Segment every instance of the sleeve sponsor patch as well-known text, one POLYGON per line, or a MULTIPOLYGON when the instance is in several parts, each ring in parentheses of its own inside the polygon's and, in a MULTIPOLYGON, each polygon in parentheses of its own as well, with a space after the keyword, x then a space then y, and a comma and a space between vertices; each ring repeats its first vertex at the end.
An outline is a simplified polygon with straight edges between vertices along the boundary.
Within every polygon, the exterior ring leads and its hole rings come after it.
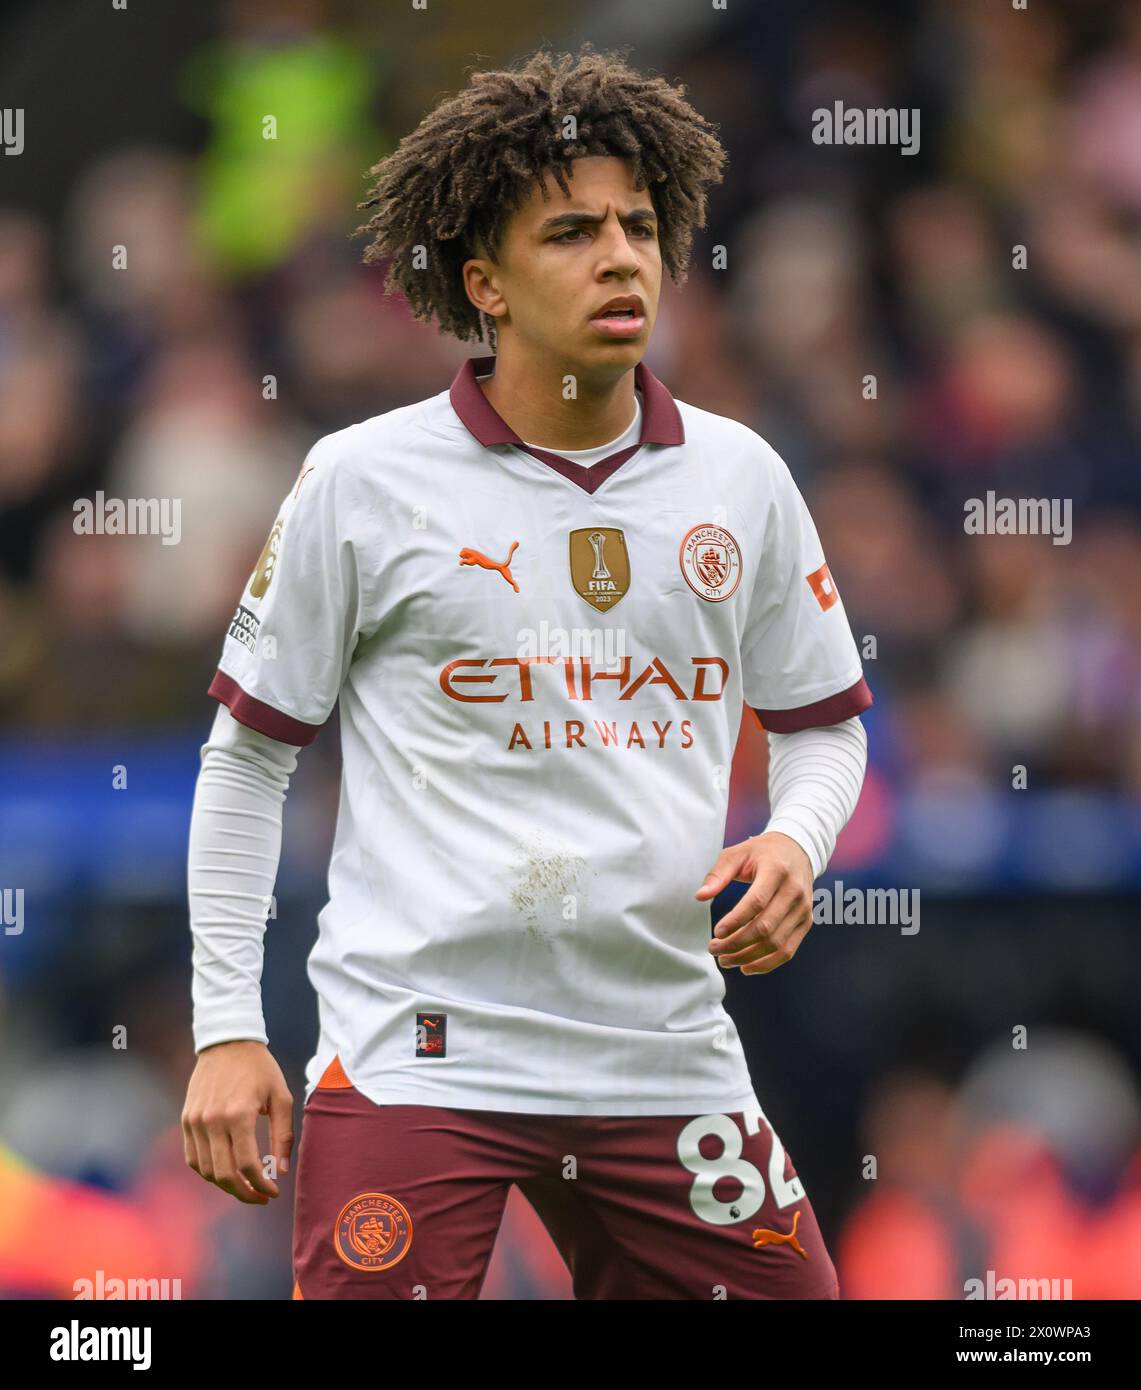
POLYGON ((827 611, 836 603, 839 595, 826 563, 805 577, 808 582, 822 610, 827 611))
POLYGON ((260 619, 250 610, 243 605, 239 604, 232 619, 227 635, 247 647, 250 651, 254 651, 258 631, 260 627, 260 619))

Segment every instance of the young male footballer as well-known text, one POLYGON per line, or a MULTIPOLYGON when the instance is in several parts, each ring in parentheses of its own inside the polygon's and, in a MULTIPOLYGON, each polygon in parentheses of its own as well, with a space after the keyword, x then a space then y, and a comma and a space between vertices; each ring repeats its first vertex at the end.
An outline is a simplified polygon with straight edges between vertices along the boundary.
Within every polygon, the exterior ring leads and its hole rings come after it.
POLYGON ((307 455, 239 603, 209 692, 221 702, 198 777, 188 849, 197 1062, 183 1113, 187 1164, 242 1202, 264 1203, 281 1192, 258 1156, 256 1117, 265 1114, 281 1172, 292 1147, 292 1097, 267 1044, 260 995, 264 925, 281 850, 281 809, 296 760, 339 704, 343 775, 327 902, 308 969, 319 1000, 320 1035, 307 1074, 294 1208, 294 1298, 473 1299, 479 1295, 511 1183, 532 1203, 567 1263, 577 1299, 837 1298, 837 1277, 800 1178, 756 1098, 736 1028, 723 1007, 723 968, 761 975, 791 960, 811 925, 811 890, 859 796, 867 752, 859 714, 871 704, 855 643, 808 511, 782 459, 749 427, 677 400, 644 364, 665 269, 679 283, 726 154, 683 90, 588 49, 574 57, 539 53, 512 70, 478 72, 373 169, 366 261, 389 260, 388 286, 447 334, 492 345, 435 395, 325 436, 307 455), (770 739, 772 816, 762 833, 723 849, 731 762, 744 702, 757 714, 770 739), (751 885, 710 936, 710 901, 734 879, 751 885))

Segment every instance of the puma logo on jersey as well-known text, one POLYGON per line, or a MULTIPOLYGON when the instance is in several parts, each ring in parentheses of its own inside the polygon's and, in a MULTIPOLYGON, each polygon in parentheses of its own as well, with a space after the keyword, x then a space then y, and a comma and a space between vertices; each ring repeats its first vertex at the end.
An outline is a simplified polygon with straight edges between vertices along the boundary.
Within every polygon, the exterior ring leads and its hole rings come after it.
POLYGON ((792 1228, 789 1233, 782 1233, 763 1228, 756 1228, 752 1234, 754 1248, 760 1248, 766 1245, 788 1244, 793 1250, 803 1258, 807 1259, 808 1255, 795 1236, 800 1214, 799 1209, 794 1212, 792 1228))
POLYGON ((483 568, 500 572, 518 594, 519 588, 510 571, 509 566, 513 555, 519 544, 518 540, 514 541, 511 545, 507 556, 503 562, 495 562, 481 552, 465 547, 459 551, 459 565, 476 565, 483 568))

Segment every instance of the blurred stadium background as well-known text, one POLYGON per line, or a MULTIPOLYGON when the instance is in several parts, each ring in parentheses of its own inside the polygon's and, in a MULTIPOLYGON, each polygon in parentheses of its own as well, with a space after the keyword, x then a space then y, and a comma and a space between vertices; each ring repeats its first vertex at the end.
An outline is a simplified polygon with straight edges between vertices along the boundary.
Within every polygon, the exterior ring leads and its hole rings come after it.
MULTIPOLYGON (((487 0, 478 5, 264 0, 131 7, 9 5, 0 35, 0 105, 25 110, 25 150, 0 160, 0 883, 24 892, 24 930, 0 932, 0 1292, 70 1298, 75 1278, 178 1276, 184 1297, 289 1297, 290 1189, 266 1209, 242 1207, 185 1168, 178 1118, 192 1065, 184 852, 198 753, 216 708, 205 694, 234 604, 306 448, 318 435, 444 389, 469 351, 412 322, 350 240, 365 170, 467 73, 551 44, 629 45, 634 63, 685 81, 699 110, 720 123, 731 160, 683 293, 668 285, 648 362, 679 398, 750 423, 784 455, 810 502, 858 640, 874 635, 867 786, 824 882, 921 890, 921 929, 818 925, 788 969, 727 984, 762 1102, 799 1168, 837 1261, 845 1298, 961 1298, 967 1277, 1071 1277, 1075 1297, 1141 1297, 1141 913, 1141 9, 1111 0, 1015 9, 1005 0, 741 4, 487 0), (920 108, 920 150, 812 144, 811 111, 834 103, 920 108), (1073 500, 1073 539, 964 535, 963 502, 986 493, 1073 500), (182 498, 182 542, 74 533, 73 502, 106 496, 182 498), (129 271, 112 270, 112 245, 129 247, 129 271), (263 114, 277 115, 278 140, 261 139, 263 114), (729 248, 727 270, 709 269, 716 244, 729 248)), ((264 980, 271 1044, 298 1098, 317 1020, 304 966, 321 904, 339 771, 334 727, 302 754, 286 807, 285 845, 264 980)), ((531 1210, 513 1193, 484 1298, 566 1298, 569 1280, 531 1210)), ((742 723, 727 841, 759 831, 766 817, 766 746, 752 716, 742 723)))

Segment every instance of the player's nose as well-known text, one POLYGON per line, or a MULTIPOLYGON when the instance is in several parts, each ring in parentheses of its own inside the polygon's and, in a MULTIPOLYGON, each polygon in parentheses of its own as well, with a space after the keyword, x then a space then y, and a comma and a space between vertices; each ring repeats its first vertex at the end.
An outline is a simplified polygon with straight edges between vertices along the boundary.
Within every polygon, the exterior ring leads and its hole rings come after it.
POLYGON ((600 226, 596 243, 598 258, 596 269, 600 275, 617 274, 632 276, 638 272, 640 265, 625 228, 612 212, 600 226))

